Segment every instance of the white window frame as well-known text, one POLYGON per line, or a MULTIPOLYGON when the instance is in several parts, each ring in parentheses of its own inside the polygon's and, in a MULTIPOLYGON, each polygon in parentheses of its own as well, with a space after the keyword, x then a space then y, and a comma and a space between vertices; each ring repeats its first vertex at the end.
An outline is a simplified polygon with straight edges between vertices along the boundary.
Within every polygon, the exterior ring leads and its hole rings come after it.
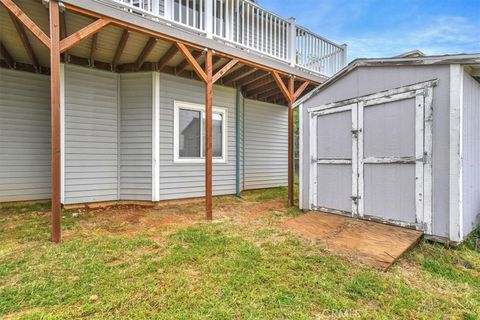
MULTIPOLYGON (((190 163, 192 164, 205 163, 205 157, 203 156, 203 142, 200 146, 201 150, 201 157, 197 158, 181 158, 179 155, 179 110, 184 109, 201 112, 201 123, 203 123, 203 119, 205 111, 205 105, 187 102, 175 100, 174 103, 174 144, 173 142, 174 163, 190 163)), ((213 112, 222 114, 222 157, 213 157, 213 163, 227 163, 227 136, 228 128, 227 124, 228 120, 228 112, 227 108, 213 106, 212 110, 213 112)), ((202 124, 201 126, 201 138, 204 134, 204 129, 202 124)))

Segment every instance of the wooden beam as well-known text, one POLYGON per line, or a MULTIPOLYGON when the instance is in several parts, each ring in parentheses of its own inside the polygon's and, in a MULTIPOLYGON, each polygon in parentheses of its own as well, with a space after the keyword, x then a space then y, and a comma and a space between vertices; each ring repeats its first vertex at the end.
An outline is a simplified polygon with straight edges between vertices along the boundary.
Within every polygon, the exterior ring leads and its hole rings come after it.
MULTIPOLYGON (((177 75, 181 73, 190 65, 189 61, 185 58, 183 61, 178 64, 175 68, 176 72, 175 71, 176 75, 177 75)), ((198 62, 199 57, 203 54, 201 53, 203 52, 194 50, 191 54, 194 59, 198 62)))
POLYGON ((157 69, 157 65, 156 63, 145 61, 147 62, 144 62, 141 68, 137 69, 136 63, 127 63, 119 65, 116 67, 115 71, 121 73, 135 72, 142 71, 156 71, 157 69))
MULTIPOLYGON (((184 44, 180 42, 176 42, 177 47, 188 61, 193 68, 195 72, 203 82, 207 82, 207 75, 196 60, 192 55, 188 49, 184 44)), ((206 66, 207 68, 207 63, 206 66)))
POLYGON ((239 87, 245 86, 250 84, 256 81, 264 78, 270 75, 268 74, 270 73, 263 71, 265 70, 258 70, 243 78, 235 82, 235 84, 239 87))
POLYGON ((49 0, 49 7, 50 35, 50 57, 51 77, 50 75, 51 89, 51 203, 52 201, 51 209, 52 213, 51 217, 52 233, 51 238, 54 243, 60 242, 61 238, 61 148, 60 137, 61 133, 60 102, 61 95, 60 70, 60 48, 59 5, 57 0, 49 0))
MULTIPOLYGON (((66 38, 68 34, 67 26, 66 21, 66 13, 64 12, 60 12, 60 40, 62 40, 66 38)), ((64 52, 63 53, 64 57, 65 57, 65 61, 69 60, 65 56, 69 56, 68 50, 64 52)))
POLYGON ((261 94, 269 91, 275 89, 279 90, 277 84, 273 79, 265 85, 258 87, 257 88, 250 91, 246 91, 247 95, 250 96, 257 96, 261 94))
POLYGON ((273 79, 269 74, 269 76, 259 79, 244 87, 243 90, 247 92, 255 90, 266 85, 268 85, 275 81, 273 79))
POLYGON ((0 43, 0 54, 9 67, 10 68, 14 68, 15 66, 15 62, 8 50, 1 41, 0 43))
POLYGON ((136 70, 140 70, 143 64, 144 63, 155 46, 157 42, 157 39, 152 37, 150 38, 149 38, 143 49, 135 62, 136 70))
POLYGON ((310 84, 310 82, 306 81, 295 91, 295 92, 293 96, 293 102, 295 102, 302 94, 307 88, 310 84))
POLYGON ((0 1, 8 10, 10 12, 28 29, 48 48, 50 48, 50 40, 48 36, 25 14, 12 0, 0 0, 0 1))
POLYGON ((22 23, 19 21, 13 13, 9 11, 9 13, 11 20, 14 25, 20 39, 26 52, 29 57, 30 63, 34 66, 36 70, 39 70, 39 65, 38 60, 32 48, 25 30, 22 23))
MULTIPOLYGON (((286 97, 288 104, 288 202, 290 206, 294 206, 294 114, 293 105, 294 101, 293 97, 295 93, 295 81, 294 77, 290 77, 288 84, 288 95, 290 96, 290 100, 286 97)), ((283 86, 283 81, 281 81, 281 82, 283 86)))
POLYGON ((66 14, 65 12, 61 12, 60 15, 60 38, 61 40, 66 38, 68 33, 67 32, 66 18, 66 14))
MULTIPOLYGON (((73 55, 69 55, 68 62, 69 64, 73 64, 77 65, 90 67, 90 60, 89 58, 81 57, 73 55)), ((95 60, 95 68, 108 71, 112 71, 112 66, 110 62, 98 61, 100 60, 95 60)), ((66 57, 62 58, 65 59, 65 58, 66 57)))
MULTIPOLYGON (((271 93, 267 96, 269 97, 264 97, 260 100, 271 101, 273 102, 271 103, 276 103, 273 101, 280 101, 282 99, 286 99, 284 95, 277 89, 278 90, 277 93, 273 94, 271 93)), ((258 96, 257 99, 260 99, 258 96)), ((288 104, 288 101, 287 102, 288 104)))
POLYGON ((96 33, 106 26, 111 23, 111 20, 106 18, 100 18, 92 23, 67 37, 60 42, 60 51, 63 52, 71 48, 80 42, 92 35, 96 33))
POLYGON ((279 95, 283 97, 283 95, 280 91, 278 87, 275 82, 275 87, 267 91, 257 95, 256 97, 259 99, 267 99, 278 96, 279 95))
POLYGON ((293 92, 292 94, 290 93, 288 88, 285 85, 279 74, 276 72, 272 72, 272 75, 274 79, 282 93, 285 97, 287 101, 292 101, 293 99, 293 92))
MULTIPOLYGON (((15 62, 15 70, 28 72, 33 73, 38 73, 46 75, 50 75, 50 68, 45 66, 40 66, 42 67, 38 70, 32 65, 28 63, 15 62)), ((0 59, 0 68, 6 68, 10 69, 10 67, 1 57, 0 59)))
POLYGON ((251 74, 256 71, 257 71, 257 69, 249 67, 250 66, 242 66, 224 77, 223 82, 225 84, 229 84, 237 81, 251 74))
POLYGON ((91 67, 94 67, 95 65, 95 53, 97 49, 98 33, 92 36, 91 46, 90 51, 89 63, 91 67))
POLYGON ((206 216, 207 220, 212 220, 212 180, 213 146, 212 117, 213 89, 212 52, 209 48, 206 53, 205 62, 205 73, 206 77, 205 86, 205 153, 205 186, 206 208, 206 216))
POLYGON ((122 33, 122 35, 120 39, 115 52, 114 57, 112 61, 112 70, 115 70, 117 66, 123 52, 125 48, 128 39, 131 31, 124 29, 122 33))
POLYGON ((176 55, 178 51, 178 47, 176 45, 172 45, 168 50, 162 57, 158 62, 158 71, 162 71, 171 59, 176 55))
MULTIPOLYGON (((185 70, 180 73, 176 72, 175 72, 172 74, 179 76, 185 77, 202 81, 197 75, 195 72, 187 70, 185 70)), ((220 67, 216 69, 214 68, 215 66, 221 59, 220 57, 213 55, 212 60, 213 74, 216 74, 223 66, 223 65, 220 67)), ((205 70, 205 58, 201 65, 202 69, 205 70)))
POLYGON ((212 79, 213 83, 217 82, 220 78, 232 68, 239 62, 237 59, 233 59, 230 61, 217 72, 216 73, 213 77, 212 79))

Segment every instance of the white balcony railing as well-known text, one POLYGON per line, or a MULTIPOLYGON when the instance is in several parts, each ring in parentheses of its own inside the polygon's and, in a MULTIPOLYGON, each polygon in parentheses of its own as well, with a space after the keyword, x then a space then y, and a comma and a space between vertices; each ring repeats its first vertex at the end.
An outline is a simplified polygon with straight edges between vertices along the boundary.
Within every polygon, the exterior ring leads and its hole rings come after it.
POLYGON ((162 19, 179 26, 194 30, 208 38, 220 39, 233 45, 265 55, 306 70, 328 76, 332 75, 341 69, 346 63, 346 46, 336 44, 296 24, 294 19, 285 19, 271 12, 248 0, 112 0, 124 9, 139 14, 155 19, 162 19))

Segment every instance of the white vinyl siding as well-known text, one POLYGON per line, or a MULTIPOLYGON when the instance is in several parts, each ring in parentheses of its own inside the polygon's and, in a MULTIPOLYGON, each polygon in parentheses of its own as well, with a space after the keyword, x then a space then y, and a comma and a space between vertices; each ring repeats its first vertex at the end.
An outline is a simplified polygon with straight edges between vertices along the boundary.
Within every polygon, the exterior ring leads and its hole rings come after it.
POLYGON ((48 76, 0 68, 0 201, 15 201, 49 199, 51 194, 50 185, 50 80, 48 76))
POLYGON ((244 109, 244 187, 246 190, 284 186, 288 184, 288 115, 286 107, 246 99, 244 109))
MULTIPOLYGON (((205 193, 205 177, 204 163, 174 163, 174 101, 178 100, 198 104, 205 104, 204 86, 201 82, 177 77, 161 73, 160 78, 160 200, 202 197, 205 193)), ((214 86, 213 105, 228 109, 227 134, 226 163, 213 163, 213 195, 234 194, 236 177, 235 150, 235 89, 214 86)))
POLYGON ((148 73, 138 73, 122 74, 120 84, 121 109, 120 130, 120 200, 152 200, 152 93, 152 73, 148 73))
POLYGON ((118 78, 117 74, 108 72, 68 65, 65 65, 65 177, 64 181, 65 189, 65 204, 91 202, 118 200, 118 78))

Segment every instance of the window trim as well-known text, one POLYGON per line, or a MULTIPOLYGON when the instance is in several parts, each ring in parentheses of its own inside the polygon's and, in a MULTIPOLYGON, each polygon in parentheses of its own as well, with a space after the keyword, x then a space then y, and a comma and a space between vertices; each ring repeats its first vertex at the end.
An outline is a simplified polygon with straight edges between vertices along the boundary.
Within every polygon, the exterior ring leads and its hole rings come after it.
MULTIPOLYGON (((173 116, 174 128, 173 135, 174 141, 173 145, 174 163, 187 163, 194 164, 205 163, 205 157, 193 158, 181 158, 179 155, 179 109, 185 109, 195 111, 200 111, 202 121, 205 111, 205 105, 176 100, 174 102, 174 118, 173 116)), ((213 106, 212 111, 222 114, 222 157, 213 157, 213 163, 227 163, 227 155, 228 151, 227 148, 228 124, 227 126, 228 118, 228 109, 223 107, 217 107, 213 106)), ((201 137, 204 135, 203 126, 201 126, 201 137)), ((203 143, 201 143, 201 154, 203 154, 203 143)))

